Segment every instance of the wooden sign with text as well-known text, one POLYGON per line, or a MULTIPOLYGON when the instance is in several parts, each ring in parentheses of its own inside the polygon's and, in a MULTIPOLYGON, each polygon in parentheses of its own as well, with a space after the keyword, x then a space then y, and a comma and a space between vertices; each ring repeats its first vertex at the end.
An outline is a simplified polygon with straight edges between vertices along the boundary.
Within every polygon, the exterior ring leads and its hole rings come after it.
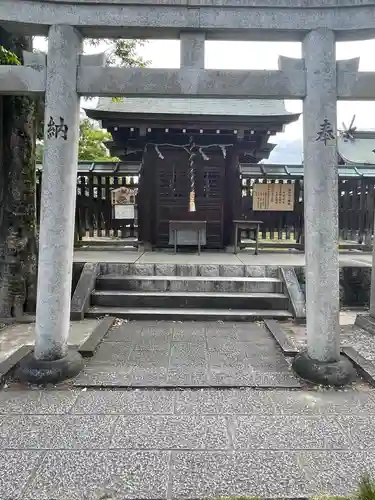
POLYGON ((294 184, 284 184, 278 183, 268 184, 262 183, 262 184, 253 184, 253 211, 294 211, 294 184))
POLYGON ((135 204, 138 188, 130 188, 123 186, 120 187, 112 190, 111 193, 111 201, 112 205, 122 205, 135 204))
POLYGON ((113 208, 113 217, 116 219, 125 219, 130 220, 136 218, 136 198, 138 190, 137 188, 129 188, 125 186, 120 187, 112 190, 111 193, 111 201, 113 208))

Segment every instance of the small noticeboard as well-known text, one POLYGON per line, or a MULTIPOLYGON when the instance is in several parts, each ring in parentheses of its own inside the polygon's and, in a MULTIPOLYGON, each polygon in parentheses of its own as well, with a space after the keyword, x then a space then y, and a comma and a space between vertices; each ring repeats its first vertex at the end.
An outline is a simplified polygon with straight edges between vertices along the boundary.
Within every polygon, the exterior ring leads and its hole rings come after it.
POLYGON ((253 211, 294 211, 294 184, 288 184, 274 183, 272 184, 261 183, 253 185, 253 211))
POLYGON ((115 205, 114 208, 114 218, 117 219, 134 219, 135 217, 135 206, 133 205, 115 205))
POLYGON ((111 202, 113 209, 113 217, 116 219, 134 219, 136 216, 136 209, 135 211, 136 204, 137 188, 130 188, 123 186, 112 190, 111 195, 111 202))

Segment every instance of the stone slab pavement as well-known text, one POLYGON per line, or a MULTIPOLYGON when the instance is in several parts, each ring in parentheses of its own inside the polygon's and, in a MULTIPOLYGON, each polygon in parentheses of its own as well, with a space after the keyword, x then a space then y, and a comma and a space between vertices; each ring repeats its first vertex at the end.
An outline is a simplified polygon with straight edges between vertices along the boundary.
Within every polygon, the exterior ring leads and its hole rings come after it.
MULTIPOLYGON (((159 252, 143 252, 122 250, 76 250, 74 254, 74 262, 132 263, 179 264, 188 264, 257 265, 296 266, 305 266, 305 260, 304 254, 297 252, 279 252, 261 251, 256 257, 253 252, 240 252, 236 255, 230 253, 218 252, 203 252, 199 255, 195 253, 179 253, 175 254, 171 251, 159 252)), ((350 252, 340 252, 340 265, 344 266, 363 267, 371 267, 372 263, 372 258, 371 253, 366 253, 355 251, 350 252)))
POLYGON ((75 386, 162 387, 215 387, 244 386, 297 388, 301 386, 300 380, 294 375, 271 334, 263 325, 254 323, 208 322, 154 322, 140 321, 122 322, 118 320, 113 328, 108 332, 93 357, 88 360, 83 371, 74 380, 75 386))
POLYGON ((346 391, 320 390, 258 390, 250 389, 212 390, 78 390, 63 386, 58 389, 44 390, 9 389, 0 391, 0 500, 54 500, 193 499, 235 496, 290 498, 330 495, 347 495, 353 492, 361 475, 365 473, 375 474, 375 391, 366 385, 360 384, 346 391))
MULTIPOLYGON (((0 330, 0 363, 10 356, 18 349, 24 345, 33 345, 35 341, 35 323, 29 324, 16 324, 7 326, 0 330)), ((70 328, 69 345, 81 345, 89 336, 98 324, 98 320, 94 319, 86 319, 82 321, 71 322, 70 328)))

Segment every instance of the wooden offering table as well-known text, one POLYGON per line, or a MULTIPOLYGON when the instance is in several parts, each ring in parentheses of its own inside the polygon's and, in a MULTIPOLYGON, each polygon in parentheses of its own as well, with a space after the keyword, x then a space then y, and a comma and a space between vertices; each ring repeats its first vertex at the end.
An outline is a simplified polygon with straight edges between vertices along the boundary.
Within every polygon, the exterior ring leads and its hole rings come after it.
POLYGON ((234 253, 237 254, 239 232, 242 230, 255 230, 255 255, 258 255, 259 239, 260 225, 263 224, 263 221, 245 220, 233 220, 234 228, 234 253))
POLYGON ((201 246, 206 244, 206 227, 207 223, 206 221, 182 220, 170 220, 169 223, 170 240, 170 244, 174 244, 174 252, 177 253, 177 245, 196 245, 198 248, 198 254, 200 254, 201 246))

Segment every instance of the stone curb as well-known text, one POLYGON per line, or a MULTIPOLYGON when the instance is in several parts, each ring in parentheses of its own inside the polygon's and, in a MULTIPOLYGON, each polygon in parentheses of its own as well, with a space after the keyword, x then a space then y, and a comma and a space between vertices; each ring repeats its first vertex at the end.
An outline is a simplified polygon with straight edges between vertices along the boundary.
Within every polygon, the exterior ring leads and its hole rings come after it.
POLYGON ((22 360, 24 358, 30 354, 33 350, 33 345, 23 345, 14 352, 10 356, 0 363, 0 382, 1 386, 4 383, 5 379, 9 374, 22 360))
POLYGON ((280 272, 281 278, 283 282, 284 288, 289 298, 290 305, 291 311, 295 319, 299 323, 304 323, 306 320, 306 314, 305 299, 303 294, 295 272, 294 267, 280 267, 280 272))
POLYGON ((82 343, 78 349, 78 352, 84 357, 92 357, 94 354, 96 349, 115 322, 115 318, 110 316, 105 318, 98 322, 98 325, 94 329, 87 339, 82 343))
POLYGON ((361 328, 371 335, 375 335, 375 319, 370 316, 370 314, 366 313, 358 313, 355 320, 355 325, 361 328))
POLYGON ((279 346, 281 348, 282 352, 285 356, 292 357, 296 356, 300 351, 292 344, 287 335, 277 321, 273 320, 263 320, 266 327, 272 335, 279 346))
POLYGON ((71 301, 70 320, 83 320, 86 313, 90 306, 90 300, 91 294, 95 286, 96 279, 98 275, 100 266, 98 263, 85 263, 82 270, 71 301))
POLYGON ((342 347, 342 354, 348 358, 352 363, 356 369, 359 374, 371 385, 375 387, 375 365, 373 362, 366 359, 357 352, 354 348, 350 347, 342 347))

